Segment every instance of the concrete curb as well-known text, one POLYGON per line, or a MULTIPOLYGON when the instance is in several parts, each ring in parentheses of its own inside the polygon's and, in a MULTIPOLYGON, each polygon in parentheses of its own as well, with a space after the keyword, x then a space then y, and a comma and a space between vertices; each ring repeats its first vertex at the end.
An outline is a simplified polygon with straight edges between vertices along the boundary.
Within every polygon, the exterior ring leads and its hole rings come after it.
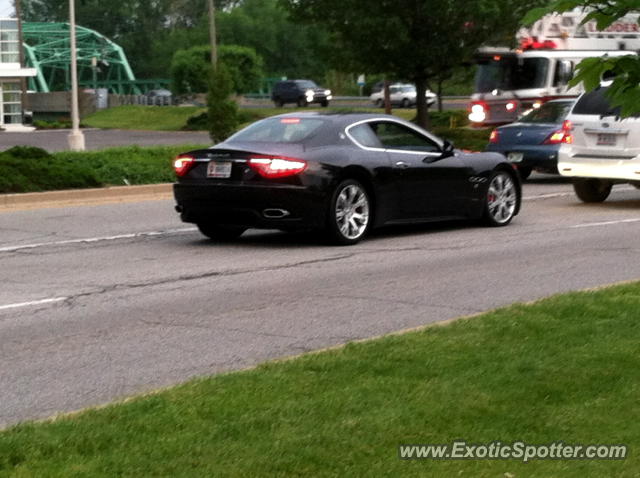
POLYGON ((172 183, 131 186, 121 186, 91 189, 78 189, 30 193, 8 194, 0 195, 0 210, 14 210, 86 205, 92 205, 106 203, 168 199, 172 197, 172 183))

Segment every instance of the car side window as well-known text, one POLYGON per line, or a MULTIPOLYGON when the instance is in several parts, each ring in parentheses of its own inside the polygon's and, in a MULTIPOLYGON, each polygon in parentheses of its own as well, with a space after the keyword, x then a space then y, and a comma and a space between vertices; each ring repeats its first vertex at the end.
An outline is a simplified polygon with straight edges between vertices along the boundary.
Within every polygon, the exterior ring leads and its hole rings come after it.
POLYGON ((440 147, 433 141, 429 138, 409 128, 394 122, 378 122, 371 125, 371 126, 381 144, 388 149, 428 152, 440 152, 440 147))
POLYGON ((382 145, 378 138, 368 123, 364 123, 353 127, 349 129, 349 133, 356 142, 365 147, 378 148, 382 148, 382 145))

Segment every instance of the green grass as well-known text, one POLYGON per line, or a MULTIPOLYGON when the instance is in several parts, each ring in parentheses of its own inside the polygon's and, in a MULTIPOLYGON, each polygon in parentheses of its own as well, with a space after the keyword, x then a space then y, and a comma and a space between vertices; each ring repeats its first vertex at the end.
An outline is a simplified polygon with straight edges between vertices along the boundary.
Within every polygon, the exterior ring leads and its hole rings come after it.
POLYGON ((98 151, 49 153, 37 148, 18 147, 0 153, 0 193, 16 193, 78 188, 85 188, 131 184, 148 184, 170 182, 176 178, 170 161, 179 153, 204 146, 192 145, 177 145, 162 147, 129 147, 111 148, 98 151))
POLYGON ((173 131, 180 130, 184 125, 189 117, 205 109, 197 107, 176 107, 132 106, 122 106, 99 111, 82 119, 82 123, 88 127, 110 129, 147 130, 173 131))
MULTIPOLYGON (((83 125, 90 127, 109 129, 158 130, 181 130, 186 129, 189 118, 196 117, 207 110, 203 108, 191 107, 122 106, 99 111, 83 119, 83 125)), ((257 120, 276 115, 298 111, 353 111, 367 113, 384 113, 381 108, 350 108, 346 109, 339 106, 325 108, 245 108, 240 108, 239 111, 241 127, 257 120)), ((461 110, 442 112, 431 111, 432 125, 437 126, 449 126, 449 116, 456 116, 458 126, 466 125, 466 113, 461 110)), ((416 113, 415 109, 407 109, 397 108, 393 110, 393 114, 409 121, 414 119, 416 113)), ((195 129, 206 130, 206 123, 202 121, 197 123, 195 129)))
POLYGON ((0 476, 36 477, 45 476, 367 476, 504 477, 507 472, 516 477, 636 477, 640 475, 640 424, 637 419, 640 390, 640 282, 597 291, 556 296, 532 305, 516 305, 440 327, 360 343, 283 362, 272 362, 251 370, 192 381, 172 389, 46 423, 23 424, 0 433, 0 476), (457 439, 478 443, 523 441, 538 444, 560 441, 572 444, 614 443, 631 447, 627 460, 562 461, 558 460, 528 462, 487 460, 399 461, 397 446, 404 443, 447 443, 457 439))

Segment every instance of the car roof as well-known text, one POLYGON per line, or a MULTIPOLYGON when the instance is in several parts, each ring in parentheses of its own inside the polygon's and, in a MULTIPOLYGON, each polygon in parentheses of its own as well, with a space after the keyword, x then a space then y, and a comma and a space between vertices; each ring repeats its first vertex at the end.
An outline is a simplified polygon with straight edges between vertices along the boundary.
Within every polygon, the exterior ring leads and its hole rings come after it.
POLYGON ((334 123, 346 124, 350 124, 358 121, 371 120, 377 119, 382 120, 387 119, 407 124, 407 122, 401 118, 393 115, 371 113, 367 113, 344 111, 309 111, 305 112, 286 113, 270 117, 271 118, 321 118, 334 123))

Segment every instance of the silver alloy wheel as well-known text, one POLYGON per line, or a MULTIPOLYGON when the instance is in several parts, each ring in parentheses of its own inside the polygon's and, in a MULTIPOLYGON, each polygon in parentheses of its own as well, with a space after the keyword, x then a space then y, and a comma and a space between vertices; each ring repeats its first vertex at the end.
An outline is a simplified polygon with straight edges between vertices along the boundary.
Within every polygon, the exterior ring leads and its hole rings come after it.
POLYGON ((513 216, 516 208, 517 198, 517 194, 516 187, 511 177, 508 173, 500 172, 493 177, 489 186, 487 194, 487 204, 488 212, 492 219, 498 224, 503 224, 509 221, 513 216))
POLYGON ((335 216, 337 225, 340 232, 346 239, 353 240, 357 239, 365 233, 369 222, 369 200, 365 191, 359 186, 355 184, 347 184, 338 194, 335 207, 335 216))

